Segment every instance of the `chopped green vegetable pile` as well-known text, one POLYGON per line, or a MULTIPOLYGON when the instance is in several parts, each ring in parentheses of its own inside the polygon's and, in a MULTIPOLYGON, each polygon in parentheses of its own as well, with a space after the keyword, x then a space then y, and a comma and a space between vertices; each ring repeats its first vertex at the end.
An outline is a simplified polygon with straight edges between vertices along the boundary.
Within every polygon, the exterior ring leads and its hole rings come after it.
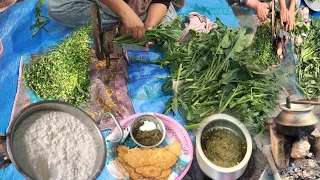
POLYGON ((276 53, 276 51, 271 41, 271 37, 272 31, 271 26, 271 22, 266 22, 258 27, 253 39, 250 47, 245 51, 252 51, 249 53, 250 52, 245 52, 246 55, 250 54, 251 55, 246 58, 250 58, 252 63, 259 67, 261 69, 266 69, 271 66, 279 64, 280 60, 279 56, 276 53), (259 61, 258 62, 257 57, 259 57, 259 61))
POLYGON ((256 63, 267 59, 260 59, 270 56, 257 56, 251 53, 250 48, 252 47, 247 47, 249 43, 249 39, 245 29, 233 28, 228 28, 219 22, 219 28, 213 30, 208 34, 199 34, 191 31, 194 35, 192 39, 183 45, 179 45, 165 53, 164 58, 153 61, 159 63, 163 66, 169 66, 171 74, 169 80, 163 86, 164 91, 168 93, 173 93, 173 96, 166 104, 167 109, 165 113, 172 111, 176 114, 179 110, 188 120, 186 129, 191 129, 197 127, 199 122, 205 117, 213 113, 229 113, 244 121, 245 124, 252 130, 258 133, 263 131, 265 119, 274 108, 276 104, 277 97, 280 91, 279 80, 273 72, 266 74, 262 73, 263 67, 252 62, 254 56, 256 63))
POLYGON ((56 99, 65 101, 75 105, 80 105, 84 103, 87 96, 89 84, 89 73, 88 69, 89 49, 88 42, 91 28, 86 26, 73 33, 65 40, 50 51, 42 55, 36 60, 25 65, 23 73, 23 83, 38 96, 44 99, 56 99))
POLYGON ((302 43, 300 47, 300 52, 301 52, 299 61, 296 66, 297 78, 297 85, 299 88, 309 99, 320 96, 320 45, 319 41, 320 37, 320 19, 313 19, 311 27, 302 43))

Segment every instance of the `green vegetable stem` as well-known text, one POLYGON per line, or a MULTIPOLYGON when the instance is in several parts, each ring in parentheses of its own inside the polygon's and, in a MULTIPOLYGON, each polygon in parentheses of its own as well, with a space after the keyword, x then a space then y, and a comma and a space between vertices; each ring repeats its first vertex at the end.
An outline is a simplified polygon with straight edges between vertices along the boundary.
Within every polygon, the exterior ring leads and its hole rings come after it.
POLYGON ((32 38, 42 29, 43 29, 48 32, 46 28, 44 27, 50 22, 50 18, 49 17, 45 17, 42 12, 42 8, 44 5, 46 0, 38 0, 36 7, 35 16, 36 20, 35 24, 34 24, 30 26, 30 30, 34 30, 34 31, 31 38, 32 38))

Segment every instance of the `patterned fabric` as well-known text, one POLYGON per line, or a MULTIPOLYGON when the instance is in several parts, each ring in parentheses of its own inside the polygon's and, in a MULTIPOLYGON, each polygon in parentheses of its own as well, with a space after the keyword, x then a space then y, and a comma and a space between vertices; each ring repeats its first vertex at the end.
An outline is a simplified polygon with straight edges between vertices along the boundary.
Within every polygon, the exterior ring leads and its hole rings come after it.
POLYGON ((147 10, 152 0, 128 0, 127 3, 134 11, 138 16, 141 16, 146 14, 147 12, 147 10))
POLYGON ((100 128, 105 129, 114 127, 114 123, 110 117, 102 117, 104 113, 109 112, 113 114, 117 120, 121 120, 125 118, 134 113, 133 107, 128 93, 127 86, 124 73, 123 73, 121 64, 120 60, 111 60, 109 69, 106 69, 106 60, 100 61, 95 59, 91 59, 90 66, 90 77, 91 81, 90 94, 90 104, 86 107, 84 109, 91 117, 98 121, 101 120, 100 124, 100 128))
MULTIPOLYGON (((134 11, 138 16, 142 16, 146 14, 149 6, 152 1, 153 0, 128 0, 127 3, 134 11)), ((172 0, 171 2, 175 8, 177 10, 181 9, 185 4, 185 0, 172 0)))
POLYGON ((171 2, 174 6, 176 10, 179 10, 184 7, 184 6, 186 2, 186 0, 172 0, 171 2))
MULTIPOLYGON (((110 67, 108 71, 106 68, 106 61, 99 61, 95 58, 91 58, 89 63, 90 73, 90 80, 91 84, 90 89, 90 96, 88 104, 79 108, 83 109, 89 115, 98 122, 100 121, 99 125, 101 129, 110 129, 114 127, 114 123, 111 119, 111 117, 101 117, 105 112, 109 112, 113 114, 119 121, 125 118, 130 115, 134 114, 133 108, 128 92, 125 76, 122 71, 120 60, 114 60, 110 62, 110 67)), ((32 103, 34 103, 43 100, 36 96, 33 92, 29 90, 24 86, 22 82, 21 77, 19 77, 18 88, 17 95, 16 95, 14 107, 12 111, 12 119, 25 107, 32 103)), ((29 63, 30 59, 31 61, 35 58, 29 56, 22 57, 22 62, 20 66, 23 64, 29 63)), ((21 69, 20 67, 20 74, 22 74, 21 69)))

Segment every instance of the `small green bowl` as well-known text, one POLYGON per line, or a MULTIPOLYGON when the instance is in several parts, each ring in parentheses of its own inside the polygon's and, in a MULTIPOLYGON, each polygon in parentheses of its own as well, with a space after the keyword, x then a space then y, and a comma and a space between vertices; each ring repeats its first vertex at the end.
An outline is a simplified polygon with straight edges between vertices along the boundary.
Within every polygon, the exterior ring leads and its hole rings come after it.
POLYGON ((158 118, 156 116, 150 115, 143 115, 138 117, 132 121, 129 127, 130 134, 134 142, 140 146, 140 147, 147 148, 152 148, 156 147, 162 143, 165 138, 166 132, 165 126, 163 122, 158 118), (160 141, 157 143, 151 146, 148 146, 140 144, 135 138, 134 135, 138 130, 144 123, 146 121, 154 122, 156 124, 156 128, 162 133, 162 137, 160 141))

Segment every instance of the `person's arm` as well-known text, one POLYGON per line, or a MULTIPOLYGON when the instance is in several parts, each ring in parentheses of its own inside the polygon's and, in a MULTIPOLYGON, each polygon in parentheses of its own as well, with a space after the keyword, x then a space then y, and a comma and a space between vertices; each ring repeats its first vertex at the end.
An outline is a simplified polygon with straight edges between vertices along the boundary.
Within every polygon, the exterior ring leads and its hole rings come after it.
POLYGON ((286 5, 285 0, 279 0, 280 10, 285 9, 287 9, 286 5))
POLYGON ((162 20, 166 13, 168 9, 167 5, 162 3, 151 3, 148 9, 148 13, 147 18, 145 23, 145 27, 148 29, 151 29, 157 26, 162 20))
POLYGON ((295 0, 291 0, 290 6, 289 9, 290 11, 294 12, 296 7, 296 1, 295 0))
POLYGON ((253 9, 256 13, 260 21, 264 22, 267 19, 269 11, 269 4, 267 3, 262 3, 258 0, 240 0, 240 2, 244 4, 251 9, 253 9))
POLYGON ((285 0, 279 0, 280 10, 280 17, 281 23, 284 27, 284 24, 285 22, 287 27, 289 17, 288 10, 286 6, 285 0))
POLYGON ((290 6, 289 9, 289 18, 288 20, 289 22, 288 28, 291 32, 294 28, 295 24, 295 14, 296 2, 295 0, 291 0, 290 6))
MULTIPOLYGON (((145 28, 149 30, 154 28, 155 27, 161 22, 167 11, 170 4, 171 0, 153 0, 148 9, 148 11, 147 18, 145 24, 145 28)), ((146 45, 146 47, 152 46, 153 44, 153 42, 148 42, 146 45)))
POLYGON ((129 34, 130 35, 135 39, 139 40, 140 39, 144 36, 145 30, 143 22, 141 20, 131 8, 122 0, 101 0, 101 2, 111 9, 114 13, 121 17, 122 22, 125 33, 129 34))

